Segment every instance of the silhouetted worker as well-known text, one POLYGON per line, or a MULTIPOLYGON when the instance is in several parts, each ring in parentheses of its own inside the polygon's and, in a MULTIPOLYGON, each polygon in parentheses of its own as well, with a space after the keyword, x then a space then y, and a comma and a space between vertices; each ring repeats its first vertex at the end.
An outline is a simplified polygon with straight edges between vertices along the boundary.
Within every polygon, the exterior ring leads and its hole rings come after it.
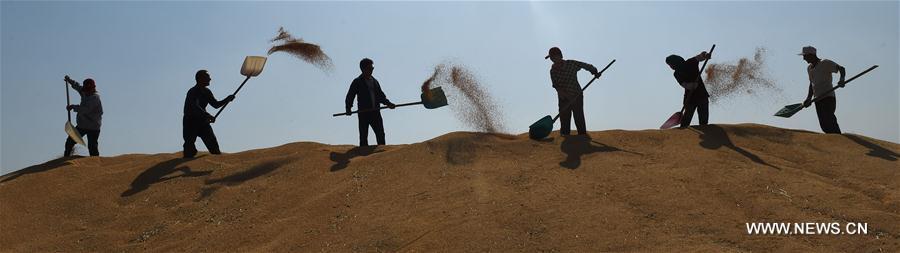
POLYGON ((385 145, 385 136, 382 117, 380 113, 380 104, 386 105, 393 110, 396 106, 388 100, 383 92, 379 83, 372 75, 374 68, 374 63, 371 59, 365 58, 360 61, 359 66, 362 73, 352 81, 345 100, 345 106, 347 114, 350 114, 354 97, 356 97, 358 110, 362 110, 371 109, 371 111, 358 113, 358 122, 360 146, 368 146, 368 128, 371 127, 375 133, 378 145, 385 145))
POLYGON ((186 97, 184 106, 183 127, 184 150, 182 155, 186 158, 190 158, 195 156, 197 152, 195 145, 196 138, 200 137, 211 154, 221 154, 216 137, 210 124, 215 120, 214 116, 210 114, 206 111, 206 106, 210 105, 215 108, 219 108, 235 99, 231 94, 223 100, 219 101, 214 97, 211 91, 206 87, 210 85, 211 78, 206 70, 198 70, 195 75, 196 84, 188 90, 186 97))
POLYGON ((813 95, 817 98, 823 98, 815 102, 815 106, 820 126, 824 133, 841 133, 835 114, 836 108, 836 99, 833 91, 827 92, 832 89, 832 74, 839 72, 840 76, 838 83, 839 88, 845 86, 845 68, 830 60, 818 58, 816 54, 817 49, 811 46, 807 46, 802 48, 801 54, 804 60, 809 63, 807 70, 810 82, 808 96, 803 104, 806 108, 812 103, 813 95))
POLYGON ((573 112, 578 135, 587 135, 586 125, 584 115, 582 89, 577 78, 577 72, 582 69, 587 70, 595 76, 599 75, 598 71, 593 65, 575 60, 564 60, 561 51, 558 47, 552 47, 545 59, 551 59, 553 64, 550 70, 550 75, 552 83, 552 87, 556 89, 558 97, 558 102, 561 126, 560 131, 561 135, 570 135, 570 124, 573 112))
MULTIPOLYGON (((76 122, 77 124, 76 129, 82 136, 87 135, 88 139, 88 147, 90 156, 99 156, 98 140, 100 133, 103 110, 100 97, 97 93, 95 81, 89 78, 83 81, 83 86, 66 75, 64 79, 74 90, 80 92, 81 100, 79 105, 67 105, 67 110, 73 110, 77 113, 76 122)), ((70 156, 76 143, 70 136, 66 141, 65 145, 64 156, 66 157, 70 156)))
POLYGON ((698 66, 701 62, 712 57, 705 50, 698 55, 685 61, 681 56, 675 55, 670 55, 665 60, 669 67, 675 70, 673 74, 678 83, 684 88, 684 95, 683 99, 684 111, 681 122, 680 127, 685 128, 689 127, 693 117, 694 112, 698 111, 699 121, 699 125, 707 125, 709 113, 708 109, 709 99, 709 94, 706 89, 698 66))

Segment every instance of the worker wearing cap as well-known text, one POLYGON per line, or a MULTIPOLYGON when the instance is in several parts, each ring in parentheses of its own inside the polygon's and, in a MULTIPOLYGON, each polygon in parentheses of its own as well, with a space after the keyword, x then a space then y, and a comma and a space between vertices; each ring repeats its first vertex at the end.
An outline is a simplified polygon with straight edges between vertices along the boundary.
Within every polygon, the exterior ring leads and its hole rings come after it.
POLYGON ((577 72, 582 69, 588 70, 593 75, 599 77, 599 73, 593 65, 575 60, 565 60, 559 47, 553 47, 549 51, 545 59, 550 59, 553 63, 550 70, 550 75, 552 83, 552 87, 556 89, 558 97, 558 102, 560 118, 560 135, 570 135, 570 123, 573 113, 578 135, 587 135, 586 125, 584 116, 583 103, 582 88, 578 82, 577 76, 577 72))
MULTIPOLYGON (((77 124, 76 129, 82 136, 87 135, 88 139, 88 147, 90 156, 99 156, 98 138, 100 133, 103 110, 100 97, 97 93, 96 85, 94 80, 89 78, 84 80, 82 85, 70 78, 68 75, 63 78, 73 89, 79 92, 81 100, 79 105, 67 105, 67 110, 73 110, 77 113, 76 122, 77 124)), ((70 136, 66 141, 65 148, 63 156, 66 157, 70 156, 76 143, 70 136)))
POLYGON ((684 95, 683 99, 684 111, 681 120, 680 128, 687 128, 691 122, 695 111, 698 113, 699 125, 707 125, 709 113, 708 109, 709 99, 709 94, 702 79, 698 64, 712 56, 708 53, 704 51, 697 55, 687 60, 678 55, 670 55, 664 60, 667 64, 674 72, 673 74, 676 80, 684 89, 684 95))
POLYGON ((378 145, 385 145, 386 143, 382 117, 380 113, 380 104, 386 105, 391 109, 395 109, 395 104, 388 100, 379 83, 372 75, 374 70, 374 61, 368 58, 363 58, 359 64, 361 74, 352 81, 345 99, 345 104, 346 114, 350 116, 354 98, 357 100, 357 106, 360 111, 365 110, 373 110, 358 113, 359 146, 363 147, 368 145, 368 132, 370 126, 375 133, 376 139, 378 145))
POLYGON ((192 158, 196 155, 197 151, 195 144, 197 137, 200 137, 211 154, 221 154, 218 142, 210 123, 215 122, 215 117, 206 111, 206 106, 209 105, 215 108, 220 108, 235 99, 235 95, 230 95, 221 101, 216 99, 208 87, 211 81, 211 77, 207 70, 200 70, 195 73, 195 86, 189 89, 186 95, 183 111, 183 158, 192 158))
POLYGON ((836 108, 836 99, 833 91, 832 78, 833 73, 840 73, 840 78, 838 82, 839 87, 845 86, 845 68, 830 60, 818 58, 816 54, 817 49, 811 46, 807 46, 802 48, 801 54, 804 60, 809 63, 807 68, 808 76, 810 81, 808 95, 803 104, 804 108, 810 106, 814 95, 819 100, 815 102, 815 106, 820 126, 824 133, 841 133, 835 114, 836 108))

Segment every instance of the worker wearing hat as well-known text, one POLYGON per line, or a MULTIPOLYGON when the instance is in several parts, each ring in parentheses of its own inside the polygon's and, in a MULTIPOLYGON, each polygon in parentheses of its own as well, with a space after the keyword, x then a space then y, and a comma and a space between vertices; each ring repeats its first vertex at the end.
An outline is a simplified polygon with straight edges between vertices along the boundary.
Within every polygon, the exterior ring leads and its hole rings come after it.
POLYGON ((575 60, 565 60, 559 47, 551 47, 545 59, 550 59, 553 63, 550 70, 550 75, 552 83, 552 87, 556 89, 558 97, 558 101, 560 120, 560 134, 565 136, 570 134, 570 124, 573 113, 578 135, 587 135, 586 125, 584 115, 582 89, 577 78, 577 72, 583 69, 588 70, 592 75, 600 77, 598 71, 593 65, 575 60))
POLYGON ((817 58, 817 49, 811 46, 802 47, 801 55, 805 61, 809 63, 807 70, 808 76, 810 81, 808 95, 803 104, 804 108, 810 106, 814 97, 819 100, 815 102, 815 106, 820 126, 824 133, 841 133, 835 114, 836 108, 836 99, 833 91, 829 91, 833 88, 832 81, 832 74, 840 72, 840 78, 837 84, 839 87, 843 87, 845 83, 845 68, 830 60, 817 58))
MULTIPOLYGON (((67 105, 67 110, 73 110, 77 113, 76 122, 77 124, 76 129, 82 136, 87 135, 88 139, 87 145, 91 156, 99 156, 98 140, 100 132, 103 110, 100 98, 97 92, 95 81, 89 78, 84 80, 82 85, 68 76, 64 76, 64 81, 70 85, 75 90, 79 92, 81 99, 80 104, 76 105, 67 105)), ((72 138, 67 138, 63 156, 67 157, 70 156, 76 143, 72 138)))

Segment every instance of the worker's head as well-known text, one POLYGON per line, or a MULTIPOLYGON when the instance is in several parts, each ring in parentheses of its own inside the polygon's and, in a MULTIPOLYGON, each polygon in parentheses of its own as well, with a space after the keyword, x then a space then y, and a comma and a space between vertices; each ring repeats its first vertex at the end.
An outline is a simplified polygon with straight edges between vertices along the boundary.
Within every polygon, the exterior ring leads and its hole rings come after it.
POLYGON ((359 66, 363 75, 366 76, 371 76, 373 72, 374 68, 374 61, 368 58, 364 58, 359 62, 359 66))
POLYGON ((553 47, 551 48, 550 48, 547 56, 545 56, 545 60, 549 58, 552 62, 556 63, 561 61, 563 60, 563 56, 561 50, 557 47, 553 47))
POLYGON ((196 84, 198 85, 207 86, 210 84, 211 78, 207 70, 198 70, 195 75, 196 84))
POLYGON ((83 80, 83 92, 90 94, 96 93, 96 85, 94 80, 90 78, 83 80))
POLYGON ((815 48, 811 46, 805 46, 807 47, 803 47, 801 53, 798 55, 802 55, 804 60, 809 63, 813 63, 818 61, 819 59, 816 54, 817 52, 816 48, 815 48))
POLYGON ((674 70, 679 66, 685 62, 684 58, 680 56, 676 55, 671 55, 667 57, 666 57, 665 61, 668 66, 672 69, 674 70))

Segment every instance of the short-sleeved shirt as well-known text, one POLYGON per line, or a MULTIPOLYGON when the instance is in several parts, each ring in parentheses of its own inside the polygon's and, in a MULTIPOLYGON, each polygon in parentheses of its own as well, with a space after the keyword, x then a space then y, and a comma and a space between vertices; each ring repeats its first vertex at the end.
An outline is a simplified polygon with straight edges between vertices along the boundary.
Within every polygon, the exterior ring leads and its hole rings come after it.
POLYGON ((835 96, 833 91, 825 93, 833 88, 832 80, 833 82, 832 74, 838 72, 840 65, 839 65, 832 61, 827 59, 823 59, 814 66, 810 64, 807 69, 810 82, 813 90, 816 97, 835 96))
POLYGON ((579 96, 582 92, 582 88, 578 82, 577 76, 577 72, 583 68, 592 72, 598 71, 595 67, 589 64, 574 60, 565 60, 561 62, 553 64, 550 71, 551 80, 554 88, 558 90, 560 94, 569 97, 579 96))

